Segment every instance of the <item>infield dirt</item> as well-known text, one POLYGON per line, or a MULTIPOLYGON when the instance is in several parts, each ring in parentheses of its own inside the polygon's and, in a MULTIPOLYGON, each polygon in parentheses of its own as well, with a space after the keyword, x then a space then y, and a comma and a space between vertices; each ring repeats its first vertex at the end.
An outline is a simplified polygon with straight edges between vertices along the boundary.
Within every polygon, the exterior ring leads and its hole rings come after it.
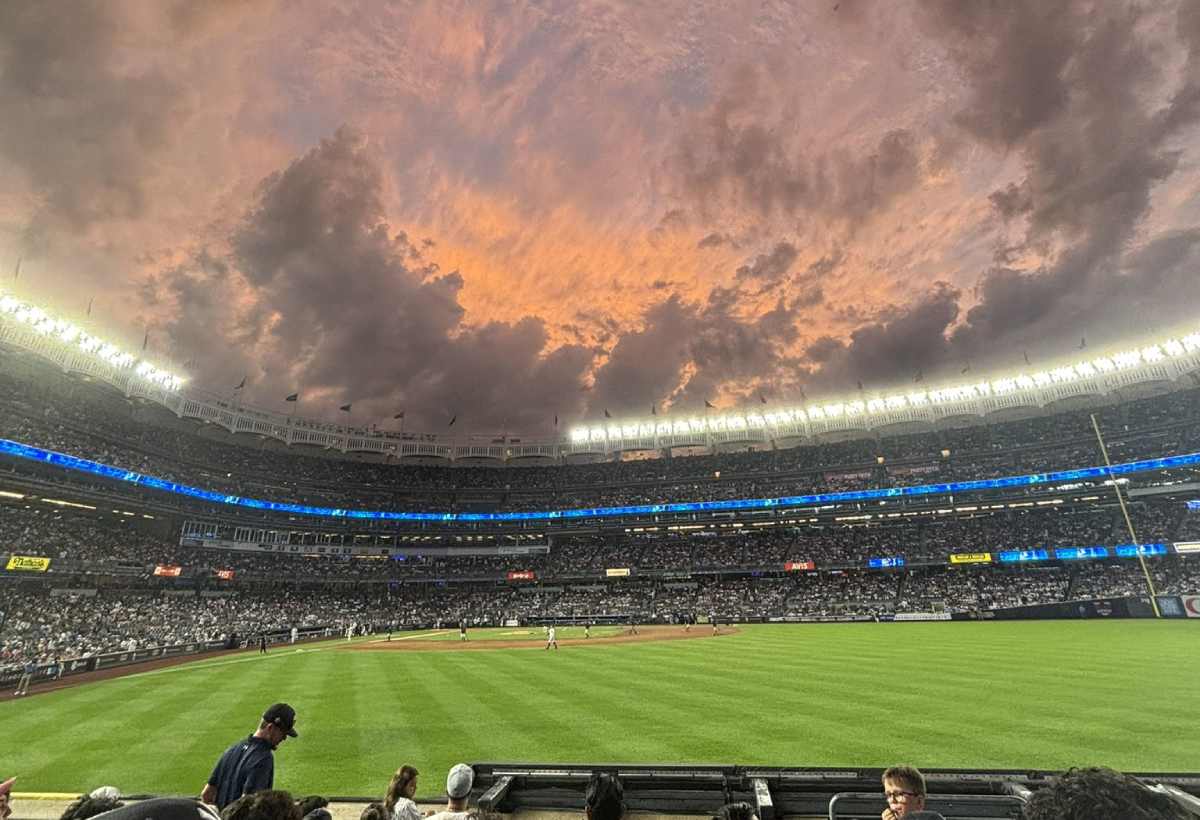
MULTIPOLYGON (((528 638, 510 640, 490 639, 473 641, 449 639, 435 640, 407 639, 389 641, 377 639, 372 641, 351 643, 337 649, 344 651, 424 651, 470 651, 519 648, 544 650, 547 641, 543 635, 535 635, 528 638)), ((630 631, 615 635, 601 637, 561 639, 556 642, 561 647, 569 647, 627 643, 657 642, 672 640, 685 640, 718 637, 735 634, 739 631, 736 627, 722 627, 714 637, 710 626, 701 625, 690 630, 677 626, 663 626, 639 627, 636 634, 630 631)))

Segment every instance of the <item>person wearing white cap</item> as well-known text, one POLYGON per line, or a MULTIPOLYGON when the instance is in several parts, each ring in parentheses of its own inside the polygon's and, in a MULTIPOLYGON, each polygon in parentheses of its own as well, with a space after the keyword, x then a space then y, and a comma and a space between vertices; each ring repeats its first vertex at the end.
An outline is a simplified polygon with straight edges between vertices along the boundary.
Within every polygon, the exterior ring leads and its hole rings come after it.
POLYGON ((469 765, 461 763, 451 768, 447 777, 446 786, 448 801, 445 809, 430 816, 425 820, 465 820, 473 814, 468 810, 468 801, 473 784, 474 776, 473 770, 469 765))

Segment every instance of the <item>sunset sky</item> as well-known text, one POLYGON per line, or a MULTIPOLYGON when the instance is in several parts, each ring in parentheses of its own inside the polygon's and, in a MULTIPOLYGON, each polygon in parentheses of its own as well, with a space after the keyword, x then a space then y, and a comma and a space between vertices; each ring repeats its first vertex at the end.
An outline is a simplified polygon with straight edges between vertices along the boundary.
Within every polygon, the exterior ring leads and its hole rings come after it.
POLYGON ((0 286, 82 323, 89 298, 96 301, 87 325, 137 350, 148 328, 152 355, 188 374, 192 387, 227 394, 245 377, 244 402, 281 411, 285 394, 301 393, 301 414, 328 418, 386 425, 403 409, 408 429, 442 432, 454 414, 460 431, 547 434, 610 411, 614 416, 770 401, 882 391, 974 371, 1019 369, 1024 356, 1050 358, 1149 337, 1200 319, 1200 2, 1082 2, 585 0, 574 2, 40 2, 13 0, 0 8, 0 286))

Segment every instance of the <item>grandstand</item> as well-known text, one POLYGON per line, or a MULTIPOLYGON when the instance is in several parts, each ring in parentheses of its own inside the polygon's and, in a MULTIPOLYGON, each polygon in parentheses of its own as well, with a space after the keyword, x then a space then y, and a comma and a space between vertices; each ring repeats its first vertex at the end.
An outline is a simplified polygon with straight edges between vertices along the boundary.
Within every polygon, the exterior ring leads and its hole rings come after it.
MULTIPOLYGON (((484 631, 477 648, 499 635, 537 635, 541 625, 595 625, 598 639, 615 640, 634 622, 656 639, 711 622, 740 636, 771 624, 1090 621, 1195 617, 1200 608, 1200 516, 1192 513, 1200 469, 1200 397, 1197 336, 1141 346, 1131 353, 1051 369, 1046 378, 1001 380, 872 403, 826 402, 803 410, 704 419, 700 428, 630 422, 572 432, 559 441, 485 443, 416 435, 404 438, 263 413, 205 396, 113 349, 80 347, 69 328, 10 300, 0 314, 0 687, 12 687, 32 662, 35 693, 143 667, 266 645, 316 644, 343 635, 402 635, 435 640, 451 625, 484 631), (654 449, 660 459, 621 460, 630 449, 654 449), (1092 417, 1105 436, 1111 469, 1098 448, 1092 417), (675 456, 675 448, 699 446, 705 455, 675 456), (1127 500, 1128 524, 1115 492, 1127 500)), ((805 814, 842 792, 870 790, 871 770, 841 772, 683 766, 663 776, 631 767, 632 804, 662 810, 665 776, 675 805, 699 811, 730 795, 805 814)), ((578 776, 561 767, 482 765, 478 797, 492 807, 563 807, 576 798, 578 776)), ((991 808, 1003 817, 1042 776, 1010 772, 1002 777, 1011 794, 991 808)), ((944 788, 970 803, 974 780, 946 771, 944 788)), ((1161 775, 1162 788, 1195 789, 1188 778, 1161 775)))

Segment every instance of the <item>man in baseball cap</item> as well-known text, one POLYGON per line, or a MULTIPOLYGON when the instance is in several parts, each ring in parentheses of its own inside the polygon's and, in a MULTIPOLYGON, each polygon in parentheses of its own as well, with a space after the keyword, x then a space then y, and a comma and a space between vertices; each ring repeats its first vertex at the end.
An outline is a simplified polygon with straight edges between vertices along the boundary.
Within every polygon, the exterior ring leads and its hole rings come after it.
POLYGON ((451 768, 447 777, 446 786, 448 801, 445 809, 426 818, 426 820, 466 820, 470 815, 468 808, 468 799, 473 786, 474 774, 473 770, 468 764, 460 763, 451 768))
POLYGON ((287 738, 299 736, 295 729, 296 714, 294 709, 286 703, 276 703, 266 709, 254 734, 231 745, 219 759, 201 792, 201 800, 222 809, 244 795, 272 788, 274 771, 273 751, 287 738))

